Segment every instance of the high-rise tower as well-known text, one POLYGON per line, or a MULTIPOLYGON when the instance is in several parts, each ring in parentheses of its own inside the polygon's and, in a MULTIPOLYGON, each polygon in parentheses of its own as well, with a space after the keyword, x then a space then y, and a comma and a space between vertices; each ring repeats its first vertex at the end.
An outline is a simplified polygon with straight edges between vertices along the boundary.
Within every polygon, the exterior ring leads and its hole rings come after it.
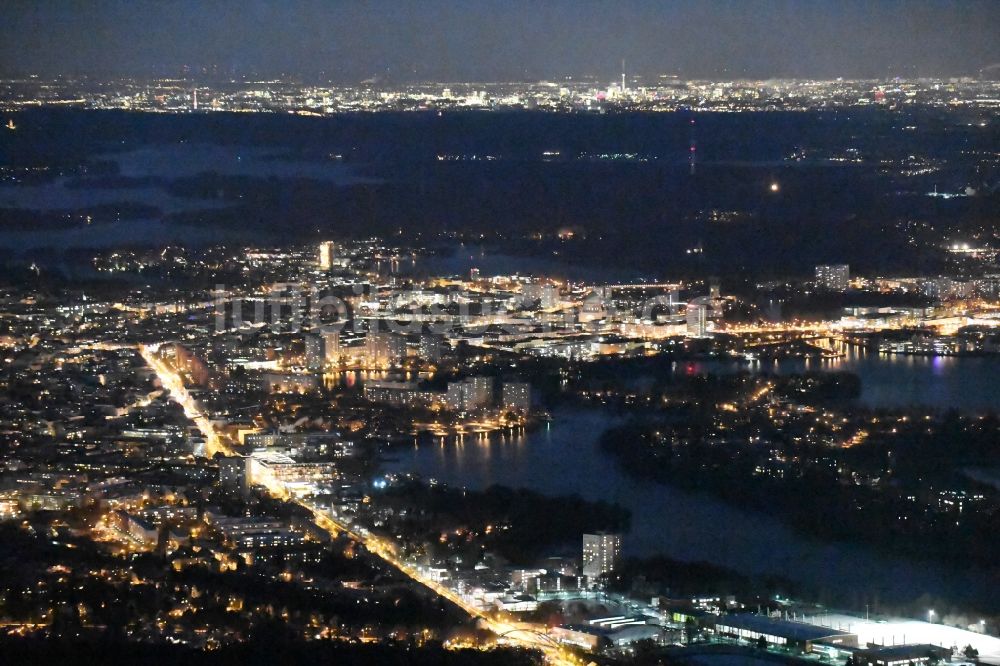
POLYGON ((689 121, 689 165, 690 175, 695 175, 696 171, 696 157, 697 153, 696 132, 696 120, 692 117, 689 121))
POLYGON ((582 538, 582 570, 584 575, 593 580, 598 579, 603 574, 613 571, 620 564, 621 548, 621 538, 619 534, 599 532, 591 534, 584 534, 582 538))

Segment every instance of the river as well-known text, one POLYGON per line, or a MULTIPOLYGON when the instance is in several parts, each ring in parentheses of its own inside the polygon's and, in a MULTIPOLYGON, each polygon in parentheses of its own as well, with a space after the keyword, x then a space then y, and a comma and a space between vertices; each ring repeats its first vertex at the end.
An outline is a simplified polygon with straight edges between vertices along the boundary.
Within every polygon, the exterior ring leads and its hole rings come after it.
POLYGON ((679 363, 677 369, 691 373, 724 373, 742 371, 783 374, 813 371, 851 372, 859 376, 863 385, 859 402, 873 408, 891 408, 921 406, 943 409, 955 408, 970 411, 1000 411, 1000 356, 969 357, 888 355, 843 344, 844 357, 830 359, 788 359, 776 361, 758 361, 750 364, 718 361, 679 363))
MULTIPOLYGON (((550 494, 576 493, 587 499, 615 501, 632 511, 632 527, 622 540, 625 555, 644 556, 659 554, 686 561, 701 560, 755 574, 775 574, 852 600, 859 609, 866 603, 913 601, 925 593, 960 604, 995 605, 1000 597, 1000 579, 966 567, 947 568, 934 564, 880 553, 862 545, 822 542, 799 534, 769 515, 741 509, 706 495, 627 477, 598 446, 599 435, 617 419, 601 411, 557 411, 551 424, 519 436, 496 435, 483 439, 467 438, 464 443, 425 444, 397 449, 387 471, 412 472, 450 484, 478 489, 494 484, 528 488, 550 494)), ((816 363, 830 369, 852 370, 861 375, 864 388, 860 401, 875 407, 917 403, 945 408, 964 405, 979 409, 1000 409, 1000 387, 996 381, 999 359, 885 357, 856 354, 840 360, 816 363)), ((804 368, 803 361, 757 368, 785 372, 804 368)), ((697 363, 695 371, 710 369, 697 363)))

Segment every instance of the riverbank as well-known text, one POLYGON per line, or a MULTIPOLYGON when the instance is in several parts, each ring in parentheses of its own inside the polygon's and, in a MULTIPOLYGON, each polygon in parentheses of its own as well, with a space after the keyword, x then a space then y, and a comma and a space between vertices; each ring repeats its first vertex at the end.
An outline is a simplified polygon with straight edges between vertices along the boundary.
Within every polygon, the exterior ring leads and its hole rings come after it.
POLYGON ((387 471, 418 474, 451 485, 481 490, 495 484, 527 488, 547 494, 578 494, 585 499, 615 502, 632 512, 631 530, 623 536, 623 550, 627 556, 648 557, 660 555, 686 562, 702 561, 751 575, 783 577, 811 589, 817 601, 864 609, 865 604, 901 607, 927 597, 949 604, 979 607, 996 604, 1000 583, 977 568, 961 567, 951 570, 901 557, 888 556, 861 545, 820 540, 801 535, 771 516, 730 505, 706 494, 630 477, 617 467, 614 460, 600 451, 598 439, 606 429, 622 424, 620 419, 601 411, 560 410, 553 414, 553 421, 534 432, 508 436, 494 436, 461 445, 436 443, 393 449, 396 462, 386 464, 387 471))

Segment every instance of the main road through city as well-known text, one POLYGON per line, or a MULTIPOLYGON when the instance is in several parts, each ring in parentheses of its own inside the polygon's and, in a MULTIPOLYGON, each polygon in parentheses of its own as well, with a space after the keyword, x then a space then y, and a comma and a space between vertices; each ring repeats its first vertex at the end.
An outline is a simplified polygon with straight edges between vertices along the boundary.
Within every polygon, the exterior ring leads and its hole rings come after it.
MULTIPOLYGON (((354 540, 402 573, 457 606, 496 635, 517 646, 541 651, 548 663, 561 666, 579 665, 580 661, 574 655, 558 645, 546 634, 544 626, 527 623, 515 623, 496 618, 468 601, 453 590, 431 579, 414 567, 399 559, 395 554, 397 550, 389 540, 353 529, 306 499, 295 497, 281 484, 265 487, 272 496, 298 504, 311 512, 316 525, 335 536, 343 534, 354 540)), ((166 362, 158 356, 159 345, 139 345, 138 350, 143 359, 156 374, 161 384, 205 438, 205 454, 210 457, 218 453, 229 456, 237 455, 225 436, 220 434, 210 419, 202 413, 186 388, 180 375, 166 362)))

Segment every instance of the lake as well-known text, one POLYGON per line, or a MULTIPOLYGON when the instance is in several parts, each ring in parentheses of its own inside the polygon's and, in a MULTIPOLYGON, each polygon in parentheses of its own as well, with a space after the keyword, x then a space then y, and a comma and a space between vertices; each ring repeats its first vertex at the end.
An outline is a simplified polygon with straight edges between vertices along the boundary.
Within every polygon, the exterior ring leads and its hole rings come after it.
MULTIPOLYGON (((624 553, 635 556, 665 555, 680 560, 705 561, 750 573, 777 575, 852 599, 858 609, 867 603, 912 601, 925 593, 959 603, 991 604, 1000 599, 1000 581, 974 569, 946 570, 937 564, 888 555, 858 544, 821 542, 791 530, 774 517, 730 505, 705 494, 682 491, 671 486, 633 479, 619 470, 614 460, 599 450, 599 435, 618 420, 602 411, 557 411, 551 424, 521 435, 495 435, 480 439, 468 437, 463 442, 431 443, 396 449, 386 471, 411 472, 449 484, 480 490, 494 484, 528 488, 549 494, 578 494, 587 499, 617 502, 632 511, 632 527, 623 540, 624 553)), ((859 372, 865 385, 861 400, 874 406, 918 402, 947 408, 968 402, 984 408, 1000 409, 996 374, 1000 360, 983 358, 930 359, 857 355, 821 365, 859 372)), ((792 371, 795 364, 782 362, 781 367, 767 370, 792 371)))

